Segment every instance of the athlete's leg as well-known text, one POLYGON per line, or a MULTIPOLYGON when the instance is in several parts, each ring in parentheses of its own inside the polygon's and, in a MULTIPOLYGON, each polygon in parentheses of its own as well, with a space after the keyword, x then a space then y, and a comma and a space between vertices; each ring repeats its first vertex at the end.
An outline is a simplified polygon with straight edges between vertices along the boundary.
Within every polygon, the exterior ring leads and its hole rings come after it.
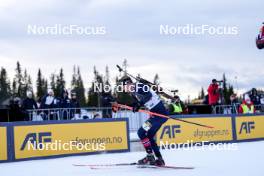
POLYGON ((142 143, 147 153, 147 156, 142 159, 138 161, 138 164, 146 164, 155 165, 156 163, 155 158, 153 154, 151 143, 147 135, 148 131, 150 130, 152 125, 151 124, 148 120, 147 120, 138 131, 138 135, 141 140, 142 143))
POLYGON ((138 132, 138 136, 140 139, 145 149, 148 154, 151 154, 152 152, 151 142, 147 135, 148 131, 151 129, 152 125, 148 119, 142 126, 142 127, 139 128, 138 132))
POLYGON ((150 130, 148 131, 147 136, 150 141, 152 150, 154 151, 156 157, 161 157, 161 154, 158 146, 155 139, 155 136, 158 130, 159 130, 163 123, 167 122, 163 119, 162 120, 158 117, 153 117, 152 119, 151 117, 151 122, 152 126, 150 130))

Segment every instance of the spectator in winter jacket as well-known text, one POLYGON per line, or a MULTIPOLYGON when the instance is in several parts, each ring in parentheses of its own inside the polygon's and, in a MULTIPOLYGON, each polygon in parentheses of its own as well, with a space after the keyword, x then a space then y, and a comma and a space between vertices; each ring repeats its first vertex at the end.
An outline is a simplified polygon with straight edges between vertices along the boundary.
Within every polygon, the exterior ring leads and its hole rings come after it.
POLYGON ((61 96, 59 100, 60 105, 59 107, 63 109, 60 109, 60 113, 61 117, 63 120, 67 120, 70 119, 70 109, 67 108, 71 108, 71 104, 70 100, 68 96, 68 91, 65 89, 64 89, 61 94, 61 96))
POLYGON ((263 105, 264 105, 264 97, 263 93, 260 97, 260 104, 263 105))
POLYGON ((244 114, 251 114, 255 113, 255 108, 253 103, 250 99, 249 94, 248 96, 246 93, 245 98, 243 102, 240 106, 239 109, 239 113, 244 114))
POLYGON ((44 111, 45 115, 44 119, 48 119, 52 120, 56 118, 57 116, 57 112, 56 112, 52 110, 49 110, 52 109, 56 108, 58 107, 58 103, 59 101, 55 98, 54 93, 52 89, 49 89, 48 92, 48 94, 43 97, 41 101, 40 108, 40 109, 50 109, 48 110, 44 111))
POLYGON ((219 90, 219 86, 216 79, 213 79, 211 84, 209 86, 207 92, 208 90, 209 105, 214 105, 218 104, 218 103, 220 96, 219 90))
POLYGON ((236 94, 232 94, 230 97, 230 103, 229 103, 231 106, 231 112, 232 114, 237 113, 237 109, 239 108, 237 108, 239 104, 238 101, 237 95, 236 94))
POLYGON ((40 107, 42 109, 50 109, 55 108, 59 105, 56 104, 58 104, 58 100, 54 97, 54 93, 52 89, 49 89, 48 92, 48 94, 43 97, 42 96, 40 107))
POLYGON ((260 29, 260 32, 256 40, 256 44, 258 49, 263 49, 264 47, 264 22, 263 25, 260 29))
POLYGON ((60 108, 71 108, 71 104, 68 94, 68 92, 65 88, 62 92, 60 100, 60 108))
POLYGON ((27 94, 27 98, 24 99, 22 104, 22 108, 25 110, 39 109, 38 108, 36 101, 33 99, 33 95, 31 91, 28 91, 27 94))
POLYGON ((26 119, 24 120, 30 120, 30 114, 31 116, 33 112, 28 112, 28 110, 38 109, 37 103, 36 102, 33 98, 33 95, 31 91, 27 91, 27 98, 23 100, 22 107, 23 110, 26 111, 26 119))
POLYGON ((17 121, 23 121, 27 118, 25 118, 25 114, 23 110, 22 109, 21 103, 21 99, 17 97, 14 97, 16 98, 10 100, 9 109, 10 107, 9 114, 9 120, 10 122, 17 121))
POLYGON ((260 108, 260 112, 264 112, 264 95, 263 93, 260 97, 260 101, 261 107, 260 108))
POLYGON ((170 114, 174 114, 173 115, 177 114, 181 114, 185 112, 186 110, 186 108, 183 102, 181 101, 179 96, 175 96, 173 101, 169 106, 169 110, 170 114))
POLYGON ((111 92, 103 92, 101 96, 101 98, 102 106, 104 107, 103 112, 103 118, 112 118, 112 109, 109 107, 112 107, 112 104, 111 103, 115 101, 115 100, 111 94, 111 92))
POLYGON ((77 97, 76 93, 72 91, 71 94, 71 101, 70 99, 71 108, 73 108, 71 111, 71 118, 75 117, 75 115, 81 116, 80 115, 80 104, 77 98, 77 97))
POLYGON ((233 105, 240 103, 238 101, 237 95, 235 94, 231 94, 230 97, 230 103, 228 104, 233 105))
POLYGON ((264 39, 264 23, 263 21, 263 25, 260 29, 260 32, 258 36, 258 39, 264 39))
POLYGON ((77 96, 75 92, 71 92, 71 102, 70 100, 71 104, 71 108, 80 108, 80 104, 77 98, 77 96))
POLYGON ((260 103, 260 96, 259 96, 257 91, 256 88, 252 88, 251 93, 249 96, 254 105, 259 105, 260 103))

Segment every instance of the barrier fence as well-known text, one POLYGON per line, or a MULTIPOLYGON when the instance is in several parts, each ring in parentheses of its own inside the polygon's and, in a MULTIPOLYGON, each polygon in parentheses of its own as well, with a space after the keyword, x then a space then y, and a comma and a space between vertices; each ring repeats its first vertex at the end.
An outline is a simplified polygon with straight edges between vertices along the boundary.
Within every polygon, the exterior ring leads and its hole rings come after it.
MULTIPOLYGON (((237 104, 229 105, 216 105, 212 107, 212 110, 213 114, 237 114, 239 113, 239 109, 240 105, 238 102, 237 104)), ((264 113, 264 105, 254 105, 256 112, 257 113, 264 113)))
POLYGON ((115 113, 113 113, 111 108, 94 108, 88 107, 90 108, 67 108, 47 109, 43 109, 31 110, 27 111, 27 115, 28 115, 30 121, 36 121, 57 120, 72 120, 93 119, 100 119, 104 117, 111 118, 128 118, 129 122, 129 131, 136 131, 149 117, 149 115, 145 113, 138 112, 134 113, 130 111, 123 109, 115 113))
MULTIPOLYGON (((138 128, 142 126, 142 125, 149 117, 149 115, 144 113, 138 112, 134 113, 130 111, 123 109, 122 109, 116 113, 113 113, 111 108, 107 107, 103 108, 104 107, 96 108, 97 107, 91 108, 92 107, 84 108, 86 107, 82 108, 65 108, 51 109, 47 109, 29 110, 28 112, 29 120, 32 121, 58 120, 69 120, 92 119, 99 119, 104 117, 111 118, 128 118, 129 122, 129 131, 132 132, 137 131, 138 128)), ((238 113, 239 104, 235 104, 237 105, 218 105, 213 107, 213 113, 215 114, 222 115, 222 114, 231 116, 238 113)), ((262 105, 256 105, 256 113, 260 113, 258 114, 264 113, 264 106, 262 105)), ((184 117, 193 116, 191 115, 187 115, 183 116, 177 116, 180 117, 184 117)))
POLYGON ((32 121, 54 120, 70 120, 89 119, 95 119, 104 117, 105 118, 110 118, 113 116, 112 113, 112 109, 108 107, 99 107, 101 108, 93 107, 84 107, 80 108, 59 108, 45 109, 41 109, 27 110, 27 115, 29 120, 32 121))

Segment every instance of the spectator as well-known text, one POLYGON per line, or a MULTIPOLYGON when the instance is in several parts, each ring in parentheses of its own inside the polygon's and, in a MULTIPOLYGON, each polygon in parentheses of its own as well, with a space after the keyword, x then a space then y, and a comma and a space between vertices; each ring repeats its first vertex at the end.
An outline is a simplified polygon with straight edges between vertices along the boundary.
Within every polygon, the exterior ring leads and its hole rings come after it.
POLYGON ((237 104, 238 104, 238 99, 236 94, 232 94, 230 97, 230 105, 237 104))
POLYGON ((249 96, 254 105, 259 105, 260 103, 260 96, 259 96, 257 91, 256 88, 252 88, 251 93, 249 96))
POLYGON ((112 118, 112 108, 111 110, 112 105, 111 103, 115 101, 113 97, 110 92, 103 92, 101 97, 102 101, 102 105, 104 109, 103 110, 103 118, 112 118))
POLYGON ((75 92, 71 92, 71 107, 74 108, 80 108, 80 104, 77 98, 77 96, 75 92))
POLYGON ((56 108, 58 107, 58 100, 54 97, 54 93, 52 89, 49 89, 48 92, 48 94, 43 97, 41 101, 40 108, 43 109, 49 109, 49 110, 43 112, 46 114, 46 118, 45 116, 44 119, 47 118, 51 120, 55 119, 56 117, 56 112, 51 110, 50 109, 56 108))
POLYGON ((260 112, 264 112, 264 95, 263 93, 260 97, 260 104, 261 102, 260 112))
POLYGON ((233 115, 233 113, 237 113, 238 111, 237 110, 237 106, 239 103, 238 104, 238 99, 236 94, 232 94, 230 97, 231 112, 233 115))
POLYGON ((219 86, 216 79, 213 79, 211 84, 209 86, 207 92, 208 90, 209 105, 213 106, 218 104, 218 103, 220 96, 219 90, 219 86))
POLYGON ((33 112, 29 112, 27 111, 29 110, 38 109, 37 103, 36 102, 33 98, 33 93, 31 91, 27 91, 27 98, 24 99, 22 105, 22 109, 26 111, 25 114, 26 112, 26 119, 24 120, 30 120, 30 113, 31 113, 31 117, 33 112))
POLYGON ((264 95, 263 93, 260 97, 260 104, 263 105, 264 105, 264 95))
POLYGON ((71 93, 71 97, 70 104, 71 108, 75 108, 71 110, 71 118, 75 117, 75 114, 79 116, 80 116, 80 104, 77 98, 76 93, 72 91, 71 93))
POLYGON ((9 120, 10 122, 17 121, 24 121, 25 119, 25 114, 22 109, 21 100, 21 99, 17 97, 15 98, 11 100, 10 99, 9 109, 10 107, 9 116, 9 120))
POLYGON ((246 93, 245 98, 243 102, 240 106, 239 109, 239 113, 244 114, 251 114, 255 113, 255 108, 253 103, 250 99, 249 95, 247 94, 246 93))
POLYGON ((49 89, 48 92, 48 94, 43 97, 42 96, 40 107, 42 109, 50 109, 56 107, 57 101, 55 97, 54 98, 54 93, 52 89, 49 89))
POLYGON ((60 107, 63 108, 70 108, 71 107, 71 103, 68 95, 68 92, 65 88, 62 92, 62 94, 60 100, 60 107))
POLYGON ((186 108, 183 102, 181 101, 179 96, 175 96, 173 101, 169 106, 169 110, 170 114, 182 114, 185 110, 186 108))
POLYGON ((70 110, 65 108, 71 108, 71 104, 70 100, 68 96, 68 91, 65 89, 64 89, 61 94, 61 97, 59 101, 61 102, 59 102, 60 104, 60 108, 64 108, 62 109, 61 110, 61 115, 63 120, 65 120, 69 119, 70 115, 70 110))

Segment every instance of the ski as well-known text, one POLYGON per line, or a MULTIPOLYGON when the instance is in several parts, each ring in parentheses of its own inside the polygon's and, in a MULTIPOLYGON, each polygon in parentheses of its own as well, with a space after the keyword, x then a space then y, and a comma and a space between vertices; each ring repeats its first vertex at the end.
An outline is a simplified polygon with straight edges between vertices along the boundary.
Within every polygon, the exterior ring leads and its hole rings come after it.
POLYGON ((194 169, 194 167, 190 167, 176 166, 170 166, 164 165, 164 166, 150 165, 137 165, 138 168, 159 168, 174 169, 188 169, 186 170, 190 169, 194 169))
POLYGON ((124 166, 137 165, 137 163, 118 163, 114 164, 73 164, 73 166, 80 166, 95 167, 104 167, 119 166, 124 166))
POLYGON ((156 168, 177 169, 194 169, 194 167, 190 167, 176 166, 170 166, 164 165, 166 166, 149 165, 140 165, 136 163, 118 163, 114 164, 73 164, 73 166, 86 167, 90 167, 92 169, 98 169, 103 167, 107 167, 124 166, 137 166, 137 168, 156 168))

